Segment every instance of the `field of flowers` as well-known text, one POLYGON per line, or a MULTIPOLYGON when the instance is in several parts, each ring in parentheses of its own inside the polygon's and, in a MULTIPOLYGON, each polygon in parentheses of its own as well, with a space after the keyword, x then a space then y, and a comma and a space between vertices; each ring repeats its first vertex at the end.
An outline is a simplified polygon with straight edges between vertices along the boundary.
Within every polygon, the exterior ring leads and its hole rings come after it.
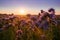
MULTIPOLYGON (((21 16, 17 15, 19 16, 15 15, 10 15, 4 14, 0 14, 0 40, 60 40, 60 18, 57 17, 57 21, 58 23, 57 24, 59 25, 55 26, 54 24, 51 23, 53 22, 49 23, 48 27, 44 27, 46 28, 43 27, 44 28, 41 27, 40 26, 40 21, 37 22, 36 20, 38 20, 39 16, 37 15, 38 16, 32 15, 21 16), (34 23, 38 22, 37 23, 37 24, 34 23)), ((60 16, 59 15, 59 17, 60 17, 60 16)))

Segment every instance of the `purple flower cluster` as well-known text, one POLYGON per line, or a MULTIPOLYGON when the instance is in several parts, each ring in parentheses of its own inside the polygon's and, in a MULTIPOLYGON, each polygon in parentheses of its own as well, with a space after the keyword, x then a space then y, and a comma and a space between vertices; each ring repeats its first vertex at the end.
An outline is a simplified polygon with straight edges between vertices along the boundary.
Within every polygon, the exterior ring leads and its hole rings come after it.
POLYGON ((16 40, 22 37, 23 31, 20 29, 16 31, 16 40))
MULTIPOLYGON (((23 27, 28 25, 30 25, 30 28, 39 27, 39 28, 43 28, 45 30, 45 29, 48 29, 48 20, 47 20, 47 16, 48 18, 52 19, 53 17, 54 19, 52 20, 55 23, 55 26, 57 23, 55 19, 55 16, 54 16, 55 14, 52 11, 54 11, 54 9, 50 9, 48 12, 45 12, 45 11, 41 10, 41 13, 38 14, 37 16, 36 15, 27 14, 28 19, 25 19, 25 17, 19 16, 19 20, 18 20, 19 22, 16 21, 16 23, 14 23, 14 19, 17 18, 17 16, 13 15, 4 16, 4 17, 0 18, 2 24, 5 25, 5 28, 9 28, 10 26, 15 26, 15 24, 17 24, 17 26, 19 26, 19 27, 23 27), (51 13, 51 14, 48 14, 48 13, 51 13), (52 15, 52 13, 54 14, 52 15), (47 15, 48 14, 48 15, 47 15), (52 15, 52 16, 51 15, 52 15), (54 17, 53 16, 54 16, 54 17), (52 18, 51 18, 52 17, 52 18), (3 22, 4 21, 4 22, 3 22)), ((6 15, 6 14, 5 14, 6 15)), ((17 19, 16 19, 17 20, 17 19)))
POLYGON ((24 27, 27 23, 25 20, 20 20, 20 26, 24 27))
POLYGON ((37 17, 36 16, 32 16, 29 18, 33 21, 36 21, 37 19, 37 17))

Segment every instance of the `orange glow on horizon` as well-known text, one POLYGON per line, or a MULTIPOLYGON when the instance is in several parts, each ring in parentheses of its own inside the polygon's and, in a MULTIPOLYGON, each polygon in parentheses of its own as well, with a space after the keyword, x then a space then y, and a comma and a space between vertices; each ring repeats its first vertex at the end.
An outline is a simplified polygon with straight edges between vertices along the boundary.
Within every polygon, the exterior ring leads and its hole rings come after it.
MULTIPOLYGON (((2 10, 4 11, 0 10, 1 15, 2 14, 9 14, 14 13, 16 15, 25 15, 29 14, 36 15, 41 11, 35 10, 30 10, 22 8, 21 9, 17 9, 12 11, 13 10, 8 11, 10 10, 4 10, 6 11, 2 10)), ((57 9, 55 14, 57 15, 60 15, 60 11, 58 10, 57 9)))

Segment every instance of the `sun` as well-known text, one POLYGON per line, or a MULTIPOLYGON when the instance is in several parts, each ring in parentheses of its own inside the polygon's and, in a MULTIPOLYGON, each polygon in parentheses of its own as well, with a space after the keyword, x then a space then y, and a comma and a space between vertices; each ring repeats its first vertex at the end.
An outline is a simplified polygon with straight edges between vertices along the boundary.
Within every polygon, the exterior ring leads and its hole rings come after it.
POLYGON ((20 13, 24 13, 25 11, 24 10, 20 10, 20 13))
POLYGON ((20 12, 21 15, 24 15, 25 14, 25 10, 21 9, 20 12))

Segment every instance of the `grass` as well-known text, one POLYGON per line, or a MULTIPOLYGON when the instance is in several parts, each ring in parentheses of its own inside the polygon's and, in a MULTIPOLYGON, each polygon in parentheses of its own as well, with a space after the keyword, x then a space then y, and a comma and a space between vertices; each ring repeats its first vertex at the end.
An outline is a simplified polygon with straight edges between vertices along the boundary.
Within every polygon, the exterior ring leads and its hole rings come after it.
MULTIPOLYGON (((49 30, 45 30, 35 26, 32 30, 30 27, 32 25, 28 25, 28 24, 24 26, 20 26, 18 22, 19 22, 20 19, 16 18, 15 20, 14 18, 13 23, 15 23, 14 27, 13 25, 10 25, 10 27, 1 31, 0 32, 0 40, 16 40, 16 32, 18 29, 18 27, 24 32, 20 35, 18 40, 60 40, 60 25, 58 24, 57 28, 55 25, 49 24, 48 29, 49 30)), ((0 27, 1 27, 5 24, 1 24, 1 23, 0 21, 0 27)), ((13 21, 8 21, 7 20, 8 23, 12 22, 13 21)), ((6 22, 5 20, 3 23, 6 22)))

